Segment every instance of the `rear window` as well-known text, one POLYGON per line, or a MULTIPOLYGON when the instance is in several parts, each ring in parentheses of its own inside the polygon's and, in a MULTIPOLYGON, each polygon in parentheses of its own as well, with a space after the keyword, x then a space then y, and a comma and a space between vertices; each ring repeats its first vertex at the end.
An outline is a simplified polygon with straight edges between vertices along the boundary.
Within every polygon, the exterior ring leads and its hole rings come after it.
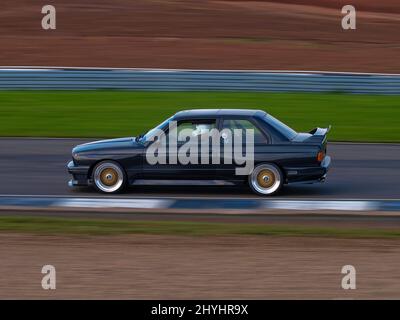
POLYGON ((264 144, 267 143, 267 140, 263 133, 252 123, 250 121, 243 119, 227 119, 223 120, 223 126, 222 124, 223 129, 229 129, 233 132, 231 133, 234 134, 234 129, 238 129, 242 130, 242 141, 246 141, 246 130, 251 129, 254 131, 254 143, 260 144, 264 144))
POLYGON ((291 128, 274 117, 269 114, 266 114, 264 117, 264 121, 265 121, 275 129, 283 135, 290 140, 292 140, 297 134, 298 133, 291 128))

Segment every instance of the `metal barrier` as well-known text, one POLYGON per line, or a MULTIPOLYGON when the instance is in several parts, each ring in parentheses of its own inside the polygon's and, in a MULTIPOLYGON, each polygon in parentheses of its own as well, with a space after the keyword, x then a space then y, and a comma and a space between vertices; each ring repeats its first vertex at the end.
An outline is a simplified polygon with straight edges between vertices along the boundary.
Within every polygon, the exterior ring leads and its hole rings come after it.
POLYGON ((159 91, 248 91, 271 92, 329 92, 381 94, 400 94, 400 75, 382 74, 289 71, 229 71, 138 69, 112 69, 90 68, 40 68, 4 67, 0 70, 0 90, 20 89, 69 90, 115 89, 126 90, 159 91))

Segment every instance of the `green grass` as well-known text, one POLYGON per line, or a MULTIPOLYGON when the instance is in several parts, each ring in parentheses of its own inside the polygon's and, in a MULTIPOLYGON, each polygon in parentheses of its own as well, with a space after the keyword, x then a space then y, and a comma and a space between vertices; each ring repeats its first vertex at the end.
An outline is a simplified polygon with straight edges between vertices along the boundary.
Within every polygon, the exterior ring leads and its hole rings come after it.
POLYGON ((342 141, 400 142, 400 96, 392 96, 331 94, 255 93, 201 92, 149 92, 115 91, 75 91, 71 92, 61 91, 0 91, 0 136, 65 137, 113 137, 132 136, 148 130, 179 110, 194 108, 254 108, 263 109, 285 122, 298 131, 307 131, 317 126, 327 127, 330 123, 333 127, 329 140, 342 141))
POLYGON ((371 229, 331 228, 311 226, 288 226, 280 225, 240 223, 215 223, 193 222, 163 221, 102 220, 90 219, 66 218, 22 217, 12 217, 2 216, 0 219, 0 232, 16 232, 42 234, 67 234, 100 235, 143 234, 172 235, 207 236, 215 235, 219 236, 224 235, 247 235, 270 236, 302 236, 325 237, 358 238, 400 238, 400 230, 392 229, 371 229))

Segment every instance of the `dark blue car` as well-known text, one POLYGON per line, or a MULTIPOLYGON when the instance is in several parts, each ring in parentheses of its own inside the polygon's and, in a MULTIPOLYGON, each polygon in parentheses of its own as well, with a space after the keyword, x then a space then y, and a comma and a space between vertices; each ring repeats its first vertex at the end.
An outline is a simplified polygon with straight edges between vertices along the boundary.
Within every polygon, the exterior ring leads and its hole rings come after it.
POLYGON ((156 127, 144 134, 134 137, 97 141, 76 146, 72 151, 72 160, 68 165, 68 170, 73 178, 70 182, 70 186, 83 186, 92 185, 101 192, 110 193, 120 192, 127 186, 144 179, 153 181, 156 185, 160 180, 222 180, 237 183, 247 183, 254 192, 263 195, 275 194, 286 183, 311 183, 324 181, 331 162, 330 157, 326 155, 327 147, 327 134, 329 129, 317 128, 307 133, 298 133, 269 114, 261 110, 217 109, 200 109, 179 112, 156 127), (184 139, 172 140, 173 132, 180 138, 184 132, 184 139), (210 135, 211 131, 217 135, 210 135), (161 134, 165 134, 165 140, 161 134))

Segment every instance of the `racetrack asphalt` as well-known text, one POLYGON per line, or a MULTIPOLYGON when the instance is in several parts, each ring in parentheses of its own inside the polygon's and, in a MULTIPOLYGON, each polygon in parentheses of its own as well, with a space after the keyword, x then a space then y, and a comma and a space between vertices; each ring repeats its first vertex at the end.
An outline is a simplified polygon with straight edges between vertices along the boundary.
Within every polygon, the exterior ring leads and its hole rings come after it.
MULTIPOLYGON (((328 143, 328 153, 332 158, 332 166, 325 183, 306 185, 287 185, 274 199, 400 199, 400 144, 364 144, 342 143, 328 143)), ((66 164, 71 158, 71 150, 73 146, 91 140, 83 139, 5 138, 1 138, 0 143, 0 174, 1 178, 0 195, 44 195, 104 197, 105 195, 99 194, 90 188, 77 188, 71 189, 67 184, 70 179, 66 169, 66 164)), ((228 186, 136 186, 130 188, 124 193, 118 196, 131 198, 140 197, 186 197, 190 198, 203 197, 236 198, 260 198, 250 191, 248 187, 228 186)))

